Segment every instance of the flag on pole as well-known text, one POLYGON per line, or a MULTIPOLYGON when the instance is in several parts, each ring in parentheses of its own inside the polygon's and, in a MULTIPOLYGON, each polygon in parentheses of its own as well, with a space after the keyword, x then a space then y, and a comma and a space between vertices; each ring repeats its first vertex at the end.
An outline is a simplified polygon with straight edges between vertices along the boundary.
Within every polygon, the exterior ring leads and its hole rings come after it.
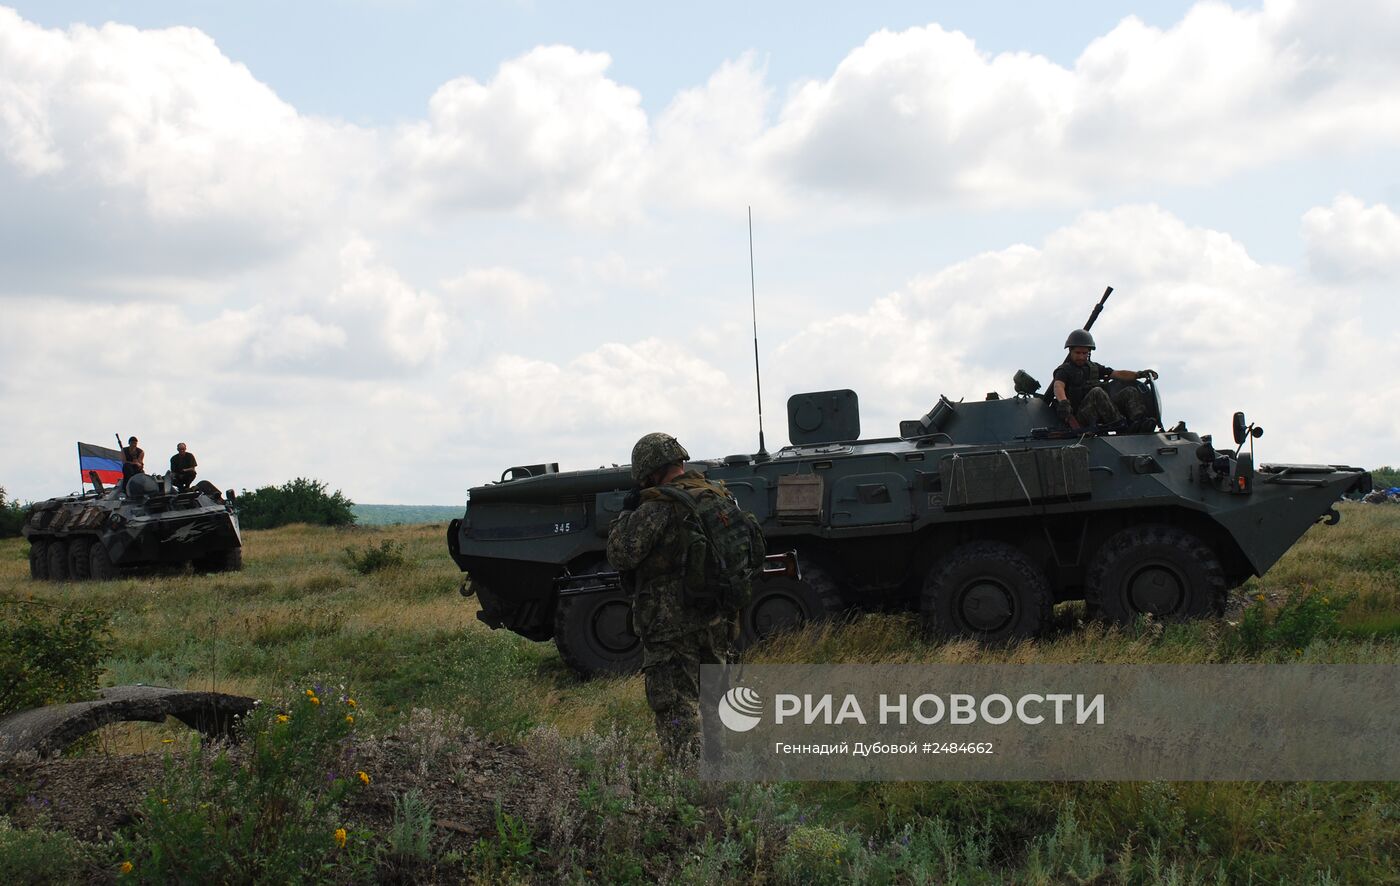
POLYGON ((115 485, 122 480, 122 469, 123 457, 120 451, 93 444, 79 442, 77 445, 80 465, 81 481, 85 484, 91 482, 89 472, 96 471, 99 479, 105 484, 115 485))

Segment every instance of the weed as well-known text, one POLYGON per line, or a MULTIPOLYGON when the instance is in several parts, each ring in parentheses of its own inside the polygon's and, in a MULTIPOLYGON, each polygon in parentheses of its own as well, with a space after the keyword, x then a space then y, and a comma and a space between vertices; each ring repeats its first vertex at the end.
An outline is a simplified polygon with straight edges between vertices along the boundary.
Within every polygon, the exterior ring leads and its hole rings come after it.
POLYGON ((1224 640, 1223 649, 1227 655, 1257 655, 1269 649, 1280 650, 1287 654, 1300 654, 1316 639, 1336 636, 1339 632, 1340 616, 1350 601, 1348 597, 1332 596, 1316 591, 1305 590, 1291 593, 1281 607, 1271 614, 1264 595, 1260 593, 1244 612, 1238 625, 1224 640))
POLYGON ((392 539, 382 539, 378 546, 368 545, 358 551, 352 547, 345 548, 344 561, 350 569, 362 575, 367 575, 387 569, 403 568, 407 563, 402 544, 392 539))
POLYGON ((473 847, 469 861, 471 867, 475 873, 487 881, 518 878, 532 867, 535 853, 533 838, 529 828, 523 820, 504 811, 498 800, 495 806, 495 839, 479 839, 473 847))
POLYGON ((431 843, 433 823, 431 806, 417 789, 412 789, 395 797, 392 824, 387 837, 387 850, 391 858, 399 864, 413 866, 431 861, 431 843))
POLYGON ((349 739, 354 730, 354 706, 310 688, 282 706, 261 706, 241 725, 248 747, 236 757, 226 748, 209 748, 196 740, 184 760, 167 757, 163 781, 144 798, 136 821, 117 836, 116 847, 133 866, 132 875, 144 882, 221 882, 318 880, 326 877, 339 861, 364 858, 344 852, 350 836, 336 814, 348 793, 370 782, 370 774, 354 770, 349 739))

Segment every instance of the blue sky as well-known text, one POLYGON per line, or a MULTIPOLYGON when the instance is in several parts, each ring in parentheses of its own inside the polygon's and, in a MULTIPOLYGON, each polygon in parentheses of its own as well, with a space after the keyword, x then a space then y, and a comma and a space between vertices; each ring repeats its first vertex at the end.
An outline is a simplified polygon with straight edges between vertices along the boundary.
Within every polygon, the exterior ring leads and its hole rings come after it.
POLYGON ((1096 331, 1106 364, 1161 369, 1167 418, 1223 434, 1235 408, 1265 424, 1264 460, 1400 463, 1400 363, 1388 343, 1400 257, 1400 12, 1387 2, 972 4, 715 4, 672 11, 641 3, 0 3, 0 400, 9 493, 30 499, 74 489, 72 442, 135 432, 158 455, 185 439, 215 483, 245 488, 315 475, 362 502, 451 503, 510 464, 559 460, 566 469, 622 461, 641 432, 672 430, 697 454, 720 455, 754 445, 746 206, 753 206, 768 440, 782 442, 783 401, 798 390, 855 387, 867 433, 883 435, 936 400, 1007 388, 1017 367, 1048 378, 1063 340, 1108 283, 1119 287, 1096 331))

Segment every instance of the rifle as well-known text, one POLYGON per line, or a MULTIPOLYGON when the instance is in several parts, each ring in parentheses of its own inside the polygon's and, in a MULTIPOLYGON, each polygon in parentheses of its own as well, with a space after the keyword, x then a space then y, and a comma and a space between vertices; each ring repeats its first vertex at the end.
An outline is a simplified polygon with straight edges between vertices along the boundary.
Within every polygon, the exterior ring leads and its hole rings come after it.
MULTIPOLYGON (((556 578, 553 583, 558 595, 564 596, 607 591, 623 591, 621 573, 614 571, 571 575, 567 574, 556 578)), ((796 551, 788 551, 783 553, 767 554, 759 577, 765 580, 775 577, 785 577, 800 581, 801 573, 796 551)))
POLYGON ((1082 328, 1086 331, 1090 330, 1092 326, 1103 309, 1106 302, 1113 290, 1113 286, 1107 286, 1100 300, 1093 309, 1088 319, 1082 328))

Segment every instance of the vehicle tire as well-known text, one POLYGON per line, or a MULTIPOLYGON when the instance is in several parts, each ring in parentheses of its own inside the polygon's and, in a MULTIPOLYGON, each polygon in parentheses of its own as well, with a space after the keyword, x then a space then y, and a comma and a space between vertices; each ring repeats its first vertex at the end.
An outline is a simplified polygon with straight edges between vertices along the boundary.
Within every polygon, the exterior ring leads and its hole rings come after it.
POLYGON ((46 580, 48 576, 47 567, 47 552, 48 540, 35 540, 30 542, 29 561, 30 576, 32 580, 46 580))
POLYGON ((971 637, 988 643, 1038 636, 1050 626, 1053 601, 1046 575, 1022 550, 1008 543, 993 541, 974 541, 957 548, 930 569, 923 586, 921 604, 926 634, 932 638, 971 637))
MULTIPOLYGON (((642 663, 642 644, 630 625, 631 601, 624 590, 563 595, 558 598, 555 611, 554 640, 564 662, 584 678, 600 674, 631 674, 640 670, 642 663)), ((610 571, 610 567, 603 563, 587 571, 592 572, 610 571)))
POLYGON ((56 539, 49 542, 46 554, 48 579, 52 581, 65 581, 69 579, 68 566, 68 543, 64 540, 56 539))
POLYGON ((115 579, 118 575, 118 571, 113 563, 107 550, 100 540, 96 540, 90 547, 89 556, 89 577, 96 581, 107 581, 115 579))
POLYGON ((809 622, 824 620, 838 615, 845 609, 836 583, 821 569, 803 564, 801 581, 782 576, 756 582, 753 586, 753 598, 740 614, 739 635, 736 646, 742 651, 778 632, 797 628, 809 622))
POLYGON ((194 560, 192 565, 197 572, 210 573, 232 572, 241 571, 242 567, 241 547, 235 547, 227 550, 215 552, 194 560))
POLYGON ((68 543, 68 557, 67 564, 69 577, 75 581, 84 581, 90 579, 90 551, 94 542, 92 538, 78 537, 71 539, 68 543))
POLYGON ((1085 591, 1089 611, 1099 611, 1104 619, 1119 624, 1130 624, 1140 615, 1149 614, 1160 619, 1181 619, 1223 614, 1227 593, 1223 567, 1213 549, 1196 535, 1180 528, 1162 525, 1147 525, 1124 529, 1110 537, 1093 557, 1086 576, 1085 591))

